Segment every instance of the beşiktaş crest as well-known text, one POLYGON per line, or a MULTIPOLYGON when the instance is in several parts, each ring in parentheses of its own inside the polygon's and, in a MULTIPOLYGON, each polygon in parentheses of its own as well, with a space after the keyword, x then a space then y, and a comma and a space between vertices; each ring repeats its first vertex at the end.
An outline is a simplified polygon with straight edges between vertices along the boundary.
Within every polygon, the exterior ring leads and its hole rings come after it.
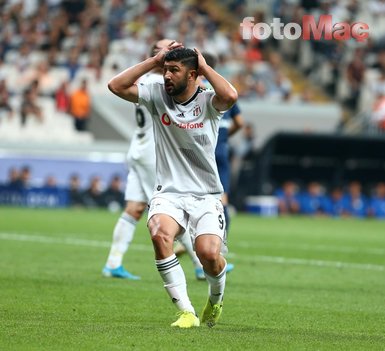
POLYGON ((202 111, 201 110, 200 106, 199 105, 195 105, 193 109, 193 116, 196 117, 200 115, 202 111))

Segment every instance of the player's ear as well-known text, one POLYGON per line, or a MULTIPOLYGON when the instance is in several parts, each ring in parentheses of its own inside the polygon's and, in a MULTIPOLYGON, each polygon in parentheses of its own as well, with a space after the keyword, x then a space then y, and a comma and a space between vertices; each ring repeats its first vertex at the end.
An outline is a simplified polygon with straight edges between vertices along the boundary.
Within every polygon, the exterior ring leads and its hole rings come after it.
POLYGON ((190 70, 189 74, 191 78, 195 81, 198 77, 198 71, 196 70, 190 70))

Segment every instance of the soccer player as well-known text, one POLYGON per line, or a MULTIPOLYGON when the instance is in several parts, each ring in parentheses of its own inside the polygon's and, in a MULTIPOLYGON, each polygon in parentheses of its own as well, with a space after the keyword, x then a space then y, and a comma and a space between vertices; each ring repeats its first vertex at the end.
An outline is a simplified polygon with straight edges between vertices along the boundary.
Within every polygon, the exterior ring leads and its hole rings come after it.
POLYGON ((182 328, 189 328, 199 326, 201 322, 211 327, 217 323, 222 312, 226 275, 226 260, 220 253, 225 241, 225 222, 222 205, 220 200, 223 190, 216 166, 214 153, 218 131, 218 125, 223 111, 227 110, 237 101, 237 93, 230 83, 208 66, 200 52, 182 47, 179 43, 173 42, 155 56, 127 69, 116 76, 109 83, 109 89, 120 98, 146 106, 152 114, 156 147, 156 183, 148 214, 148 226, 154 248, 156 265, 170 298, 180 311, 179 318, 170 326, 182 328), (185 231, 188 222, 195 236, 195 248, 204 270, 209 286, 209 296, 200 320, 198 318, 188 296, 185 275, 173 250, 173 240, 185 231), (135 84, 138 79, 156 67, 162 67, 164 82, 147 85, 135 84), (195 82, 200 73, 207 78, 214 90, 203 91, 195 82))
MULTIPOLYGON (((127 157, 130 169, 127 179, 125 193, 126 206, 124 211, 118 220, 114 228, 112 243, 106 264, 101 273, 107 277, 113 277, 134 280, 138 280, 141 278, 129 272, 122 265, 123 258, 133 238, 136 226, 143 214, 152 196, 155 179, 155 145, 152 128, 153 125, 150 113, 145 106, 136 105, 136 116, 137 126, 128 153, 127 157)), ((162 70, 159 66, 141 77, 138 83, 149 84, 157 82, 163 83, 162 70)), ((151 49, 150 56, 154 56, 164 47, 172 42, 168 39, 164 39, 155 43, 151 49)))

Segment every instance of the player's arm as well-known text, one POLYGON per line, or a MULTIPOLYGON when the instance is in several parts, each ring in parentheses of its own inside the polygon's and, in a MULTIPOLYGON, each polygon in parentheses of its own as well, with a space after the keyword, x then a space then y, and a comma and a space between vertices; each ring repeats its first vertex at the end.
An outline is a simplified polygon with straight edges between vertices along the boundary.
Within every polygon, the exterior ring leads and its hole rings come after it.
POLYGON ((111 79, 108 84, 108 87, 111 92, 120 97, 131 102, 138 103, 138 89, 135 83, 140 77, 157 67, 163 67, 164 59, 167 52, 181 46, 181 44, 173 41, 166 47, 161 49, 154 57, 150 57, 138 64, 128 68, 111 79))
POLYGON ((111 92, 123 99, 136 103, 138 102, 138 88, 135 82, 142 76, 156 67, 158 64, 155 57, 151 57, 140 63, 128 68, 111 79, 108 84, 108 87, 111 92))
POLYGON ((212 102, 215 109, 219 111, 224 111, 229 109, 237 100, 238 96, 237 92, 233 86, 223 77, 219 74, 207 64, 204 58, 198 49, 195 49, 198 55, 199 74, 204 75, 209 82, 213 88, 215 92, 212 102))
POLYGON ((232 120, 233 122, 228 132, 229 134, 229 136, 231 136, 241 129, 244 125, 244 120, 241 114, 239 113, 237 113, 233 118, 232 120))

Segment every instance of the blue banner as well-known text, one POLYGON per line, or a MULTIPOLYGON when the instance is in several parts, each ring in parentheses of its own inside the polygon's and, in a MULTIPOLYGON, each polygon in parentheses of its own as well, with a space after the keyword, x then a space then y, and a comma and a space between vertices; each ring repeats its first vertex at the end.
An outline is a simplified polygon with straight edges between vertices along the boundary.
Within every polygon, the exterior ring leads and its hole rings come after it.
POLYGON ((5 205, 17 206, 36 207, 54 208, 61 207, 65 207, 69 206, 69 194, 67 189, 57 188, 17 188, 9 186, 0 186, 0 204, 5 205))

